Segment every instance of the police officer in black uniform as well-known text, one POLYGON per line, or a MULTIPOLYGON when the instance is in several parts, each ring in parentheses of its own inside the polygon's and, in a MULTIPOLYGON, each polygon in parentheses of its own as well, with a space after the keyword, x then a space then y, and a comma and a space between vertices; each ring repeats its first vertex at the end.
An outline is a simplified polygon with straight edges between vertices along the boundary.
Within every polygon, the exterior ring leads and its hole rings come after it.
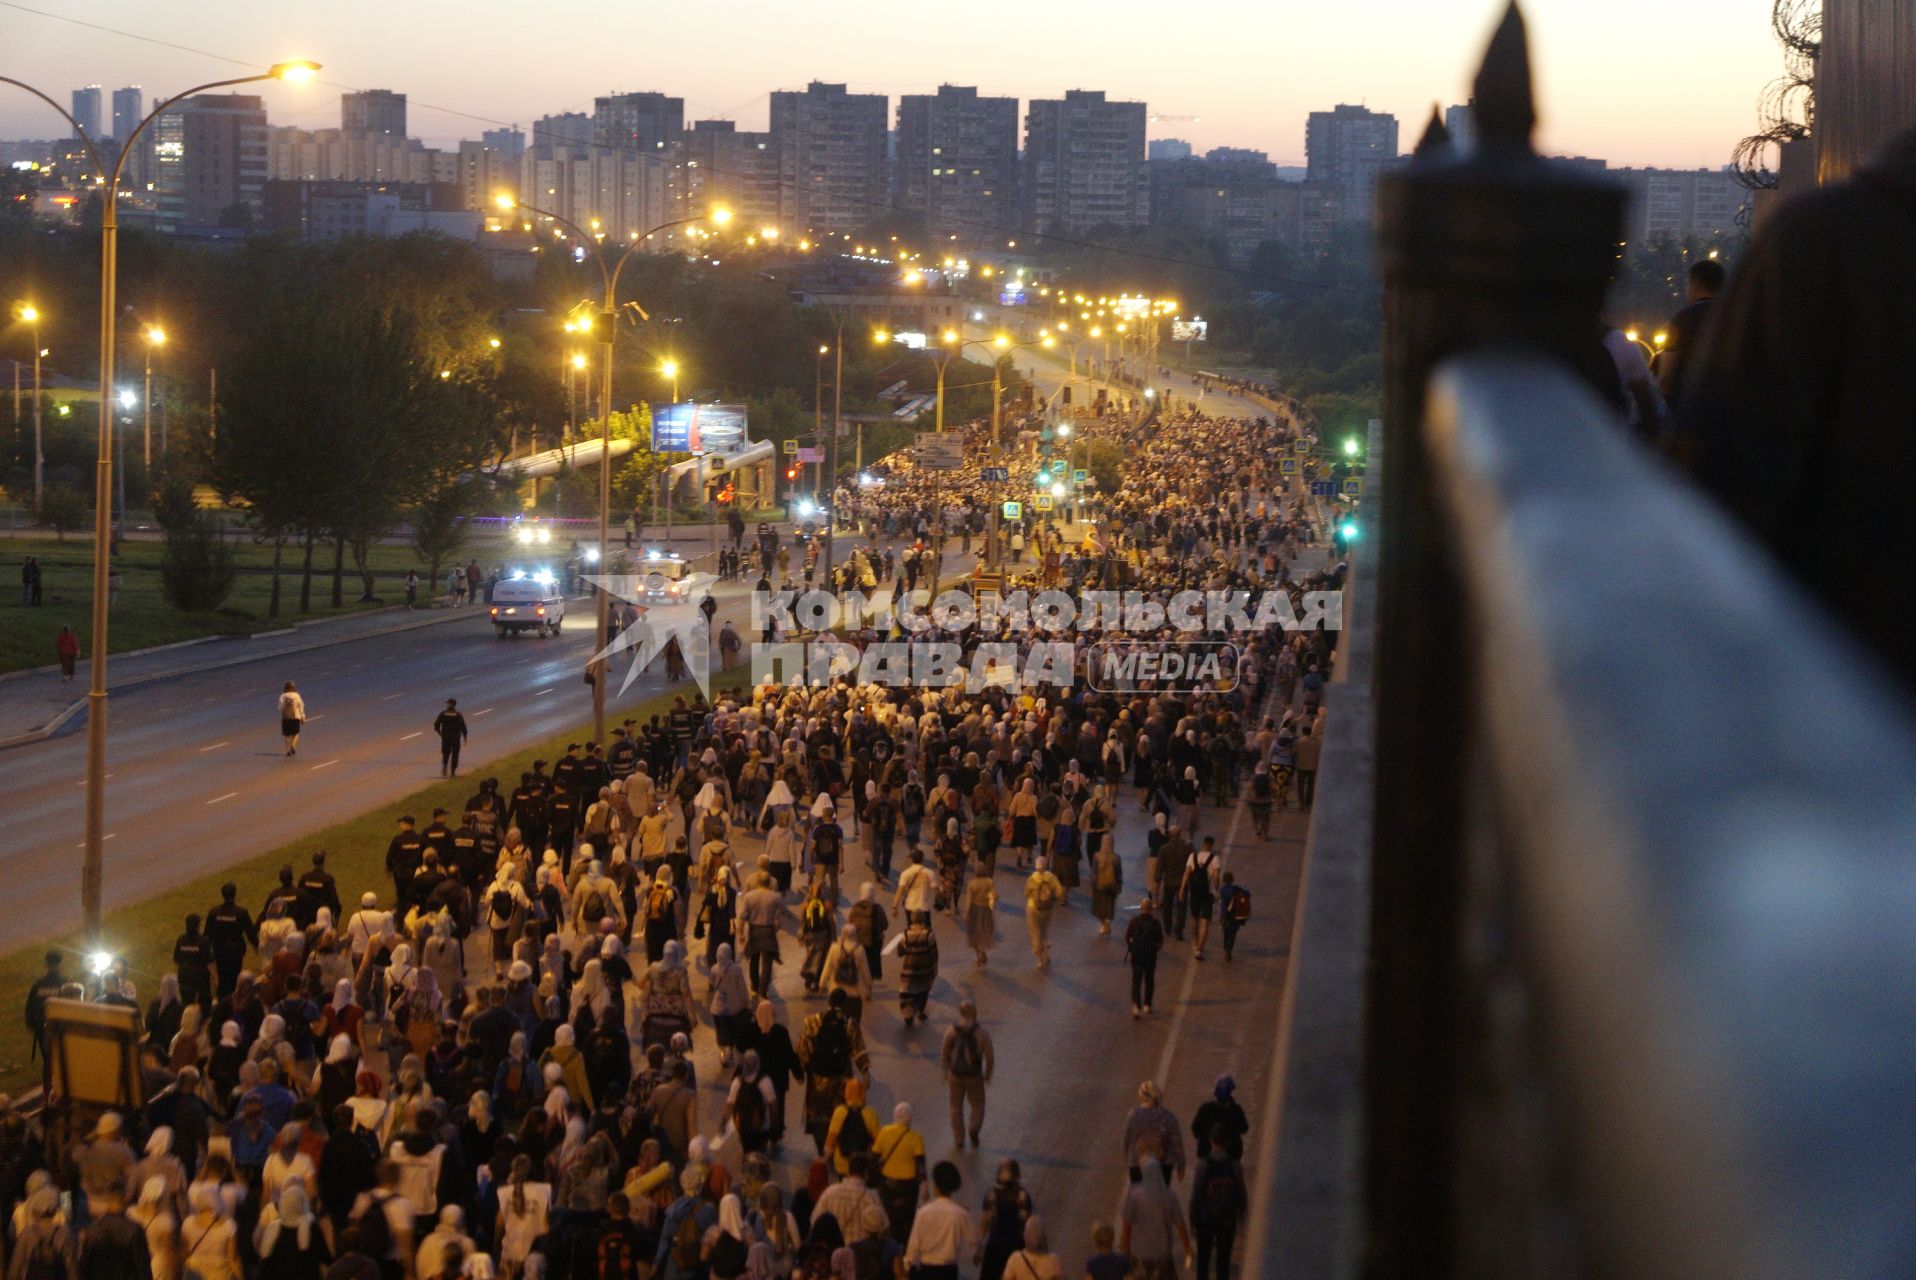
POLYGON ((636 769, 638 754, 638 749, 629 732, 631 721, 627 721, 625 726, 613 729, 613 741, 607 756, 607 765, 611 778, 621 781, 631 776, 636 769))
POLYGON ((609 784, 612 776, 601 747, 597 744, 587 744, 584 758, 581 763, 579 785, 576 789, 578 794, 585 798, 586 804, 597 797, 601 788, 609 784))
POLYGON ((312 855, 312 866, 298 879, 300 923, 302 928, 309 927, 316 919, 319 908, 324 907, 330 910, 336 932, 343 932, 344 922, 335 879, 325 868, 326 853, 319 850, 312 855))
POLYGON ((547 847, 558 852, 562 866, 569 870, 573 844, 579 823, 583 815, 581 800, 577 793, 569 789, 555 789, 547 805, 547 847))
POLYGON ((416 830, 413 815, 407 814, 399 819, 400 831, 390 840, 386 860, 386 867, 394 882, 397 901, 402 911, 410 903, 409 894, 413 877, 423 859, 426 847, 424 839, 416 830))
POLYGON ((476 893, 483 885, 482 877, 493 864, 485 858, 482 848, 480 832, 475 821, 476 815, 468 811, 461 826, 451 833, 446 865, 466 885, 476 893))
POLYGON ((205 923, 205 935, 211 946, 217 974, 216 996, 223 998, 232 994, 248 948, 257 947, 258 937, 257 926, 246 909, 236 903, 237 885, 229 882, 221 886, 222 902, 208 913, 205 923))
POLYGON ((579 743, 569 743, 562 758, 553 766, 552 779, 555 788, 576 792, 580 782, 580 773, 583 763, 579 756, 579 743))
POLYGON ((545 847, 547 795, 544 775, 539 771, 545 762, 535 760, 534 771, 523 775, 521 786, 513 791, 510 825, 518 828, 527 846, 533 850, 535 863, 545 847))
POLYGON ((184 919, 184 932, 176 942, 173 954, 182 1001, 198 1003, 204 1009, 209 1007, 212 999, 214 958, 211 945, 201 931, 201 917, 196 913, 190 913, 184 919))
MULTIPOLYGON (((279 869, 278 884, 268 894, 263 904, 260 919, 273 918, 276 903, 284 903, 280 910, 297 921, 296 903, 298 892, 290 865, 284 865, 279 869)), ((308 922, 298 922, 302 928, 308 922)))
POLYGON ((431 823, 420 834, 425 843, 439 858, 443 866, 449 862, 452 838, 452 831, 446 820, 446 809, 435 806, 431 823))

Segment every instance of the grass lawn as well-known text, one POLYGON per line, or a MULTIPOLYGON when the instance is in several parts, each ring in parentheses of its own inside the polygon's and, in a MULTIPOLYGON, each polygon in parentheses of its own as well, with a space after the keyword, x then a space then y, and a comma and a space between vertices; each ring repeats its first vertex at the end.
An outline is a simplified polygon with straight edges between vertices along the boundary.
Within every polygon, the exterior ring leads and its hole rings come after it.
MULTIPOLYGON (((291 864, 297 873, 309 865, 312 852, 324 849, 349 916, 364 891, 374 891, 389 905, 393 889, 384 867, 385 850, 401 813, 414 813, 423 827, 435 806, 457 812, 485 776, 499 777, 502 791, 537 759, 558 759, 567 743, 579 741, 591 731, 586 724, 513 755, 470 768, 464 777, 437 782, 399 801, 329 827, 307 837, 106 915, 102 929, 109 948, 126 959, 143 1006, 157 991, 161 974, 172 971, 172 948, 188 912, 205 912, 219 902, 219 886, 229 879, 239 886, 239 901, 256 915, 281 866, 291 864)), ((39 1082, 39 1071, 22 1016, 25 990, 44 972, 43 954, 55 949, 65 952, 68 974, 84 972, 84 937, 78 933, 53 943, 27 947, 0 958, 0 991, 11 993, 0 1013, 0 1088, 15 1094, 39 1082)), ((639 721, 670 710, 673 693, 668 691, 626 713, 639 721)), ((714 689, 743 689, 749 677, 749 667, 713 677, 714 689)), ((105 875, 113 875, 110 845, 105 875)))
MULTIPOLYGON (((360 587, 348 555, 342 610, 330 608, 330 550, 317 549, 311 612, 298 613, 299 555, 288 547, 282 567, 280 616, 269 618, 271 548, 236 537, 232 550, 240 572, 226 605, 218 612, 188 613, 174 609, 164 598, 160 578, 162 544, 157 540, 123 540, 116 562, 123 581, 111 616, 110 651, 121 652, 219 634, 247 634, 289 626, 296 622, 374 607, 357 603, 360 587)), ((62 542, 52 537, 0 537, 0 565, 5 566, 6 579, 0 588, 0 672, 49 665, 55 661, 55 639, 62 624, 74 626, 85 654, 90 630, 92 557, 90 536, 74 534, 62 542), (43 575, 43 607, 20 607, 18 568, 26 555, 38 556, 43 575)), ((401 599, 403 576, 410 567, 426 573, 409 545, 379 545, 373 553, 377 592, 388 605, 401 599)))

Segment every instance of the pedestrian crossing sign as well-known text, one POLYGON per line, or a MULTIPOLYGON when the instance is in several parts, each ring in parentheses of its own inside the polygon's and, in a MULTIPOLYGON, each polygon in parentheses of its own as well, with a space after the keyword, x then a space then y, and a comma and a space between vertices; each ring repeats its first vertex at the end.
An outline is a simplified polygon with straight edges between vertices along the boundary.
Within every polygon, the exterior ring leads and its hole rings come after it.
POLYGON ((1005 501, 1002 505, 1002 519, 1015 521, 1022 519, 1022 504, 1017 501, 1005 501))
POLYGON ((796 438, 789 438, 782 441, 781 450, 785 455, 795 455, 798 449, 798 442, 796 438))
POLYGON ((1361 497, 1363 492, 1363 479, 1358 477, 1344 479, 1342 492, 1346 497, 1361 497))
POLYGON ((1049 511, 1053 509, 1054 499, 1049 495, 1037 495, 1035 498, 1035 508, 1039 511, 1049 511))
POLYGON ((1298 461, 1294 458, 1287 457, 1280 460, 1280 470, 1282 474, 1289 475, 1293 475, 1297 473, 1298 469, 1298 461))
POLYGON ((1088 479, 1088 469, 1079 468, 1072 471, 1072 480, 1074 484, 1083 485, 1088 479))

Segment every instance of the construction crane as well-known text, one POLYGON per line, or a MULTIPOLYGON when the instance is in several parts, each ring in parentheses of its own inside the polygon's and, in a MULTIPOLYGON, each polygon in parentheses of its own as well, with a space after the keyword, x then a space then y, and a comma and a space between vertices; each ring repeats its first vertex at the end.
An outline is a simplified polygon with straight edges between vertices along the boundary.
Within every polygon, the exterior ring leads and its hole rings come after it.
POLYGON ((1201 118, 1195 115, 1163 114, 1153 114, 1149 116, 1150 123, 1167 122, 1196 122, 1201 118))

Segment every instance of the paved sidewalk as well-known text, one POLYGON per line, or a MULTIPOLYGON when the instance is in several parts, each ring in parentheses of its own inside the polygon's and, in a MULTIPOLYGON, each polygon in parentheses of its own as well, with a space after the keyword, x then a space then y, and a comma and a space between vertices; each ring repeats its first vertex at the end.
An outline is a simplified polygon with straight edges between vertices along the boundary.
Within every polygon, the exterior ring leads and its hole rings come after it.
MULTIPOLYGON (((432 607, 409 610, 401 606, 306 622, 286 629, 245 636, 217 636, 109 656, 108 685, 110 692, 154 681, 436 624, 472 615, 471 608, 432 607)), ((71 682, 62 681, 57 665, 0 675, 0 750, 43 740, 83 716, 90 679, 90 661, 81 661, 71 682)))

